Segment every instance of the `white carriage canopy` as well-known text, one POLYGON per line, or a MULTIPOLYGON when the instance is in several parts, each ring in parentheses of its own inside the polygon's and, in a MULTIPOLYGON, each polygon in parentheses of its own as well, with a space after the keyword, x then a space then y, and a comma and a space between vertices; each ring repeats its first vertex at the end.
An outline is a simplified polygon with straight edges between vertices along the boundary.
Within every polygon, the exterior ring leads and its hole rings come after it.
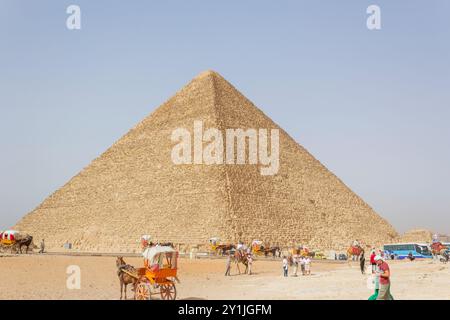
POLYGON ((210 243, 215 244, 219 242, 220 240, 220 238, 216 237, 212 237, 214 238, 210 238, 209 241, 210 243))
POLYGON ((149 248, 145 249, 142 254, 144 258, 148 260, 151 267, 157 265, 161 268, 165 268, 167 267, 172 268, 176 268, 176 250, 169 246, 156 246, 149 248))

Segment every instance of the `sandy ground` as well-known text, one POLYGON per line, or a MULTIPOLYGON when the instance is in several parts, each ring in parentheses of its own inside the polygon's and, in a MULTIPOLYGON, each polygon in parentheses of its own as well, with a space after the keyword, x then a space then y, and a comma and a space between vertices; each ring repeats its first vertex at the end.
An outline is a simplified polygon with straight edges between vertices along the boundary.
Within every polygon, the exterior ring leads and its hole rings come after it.
MULTIPOLYGON (((190 260, 182 257, 179 262, 179 278, 181 283, 177 284, 178 299, 367 299, 372 293, 367 284, 368 276, 361 275, 358 264, 354 263, 327 261, 314 261, 312 267, 312 276, 282 277, 281 261, 260 259, 254 262, 254 275, 237 275, 237 268, 232 268, 232 277, 224 277, 225 259, 200 259, 190 260)), ((0 256, 0 299, 118 299, 120 295, 114 257, 46 255, 23 255, 21 256, 0 256), (69 265, 78 265, 81 271, 81 288, 69 290, 66 285, 68 276, 67 269, 69 265)), ((434 263, 428 260, 411 262, 407 261, 391 261, 392 283, 392 293, 396 299, 450 299, 450 264, 434 263)), ((127 262, 138 267, 142 266, 142 258, 126 258, 127 262)), ((129 298, 133 295, 129 288, 129 298)))

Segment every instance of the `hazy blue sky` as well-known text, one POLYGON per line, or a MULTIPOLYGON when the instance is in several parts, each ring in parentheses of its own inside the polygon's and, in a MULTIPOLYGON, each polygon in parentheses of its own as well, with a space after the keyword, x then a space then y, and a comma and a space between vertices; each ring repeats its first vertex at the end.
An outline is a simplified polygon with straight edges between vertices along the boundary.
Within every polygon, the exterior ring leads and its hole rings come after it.
POLYGON ((77 173, 137 123, 200 72, 207 69, 215 69, 234 85, 401 232, 414 227, 423 227, 450 234, 450 1, 363 1, 183 1, 34 1, 0 0, 0 229, 9 227, 77 173), (82 30, 71 31, 66 28, 66 7, 71 4, 80 5, 82 12, 82 30), (370 31, 366 28, 366 7, 374 3, 381 7, 382 30, 370 31))

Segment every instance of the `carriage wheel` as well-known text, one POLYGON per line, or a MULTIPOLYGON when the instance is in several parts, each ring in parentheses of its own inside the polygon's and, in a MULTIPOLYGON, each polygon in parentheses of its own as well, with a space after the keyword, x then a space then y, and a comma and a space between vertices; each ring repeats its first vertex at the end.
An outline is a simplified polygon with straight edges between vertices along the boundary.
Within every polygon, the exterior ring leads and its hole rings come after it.
POLYGON ((160 292, 162 300, 175 300, 176 296, 176 289, 175 284, 165 284, 160 286, 160 292))
POLYGON ((144 282, 141 282, 137 284, 135 291, 135 300, 150 300, 151 298, 151 289, 149 284, 144 282))

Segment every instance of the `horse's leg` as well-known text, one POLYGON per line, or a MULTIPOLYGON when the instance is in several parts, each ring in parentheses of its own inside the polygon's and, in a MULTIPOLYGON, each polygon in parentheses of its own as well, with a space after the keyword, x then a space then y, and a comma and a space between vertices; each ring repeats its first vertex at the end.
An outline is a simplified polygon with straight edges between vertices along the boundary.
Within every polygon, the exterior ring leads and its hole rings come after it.
POLYGON ((125 299, 126 301, 127 299, 127 284, 129 284, 125 282, 124 285, 125 299))
POLYGON ((120 300, 122 300, 123 285, 123 280, 119 275, 120 285, 120 300))

